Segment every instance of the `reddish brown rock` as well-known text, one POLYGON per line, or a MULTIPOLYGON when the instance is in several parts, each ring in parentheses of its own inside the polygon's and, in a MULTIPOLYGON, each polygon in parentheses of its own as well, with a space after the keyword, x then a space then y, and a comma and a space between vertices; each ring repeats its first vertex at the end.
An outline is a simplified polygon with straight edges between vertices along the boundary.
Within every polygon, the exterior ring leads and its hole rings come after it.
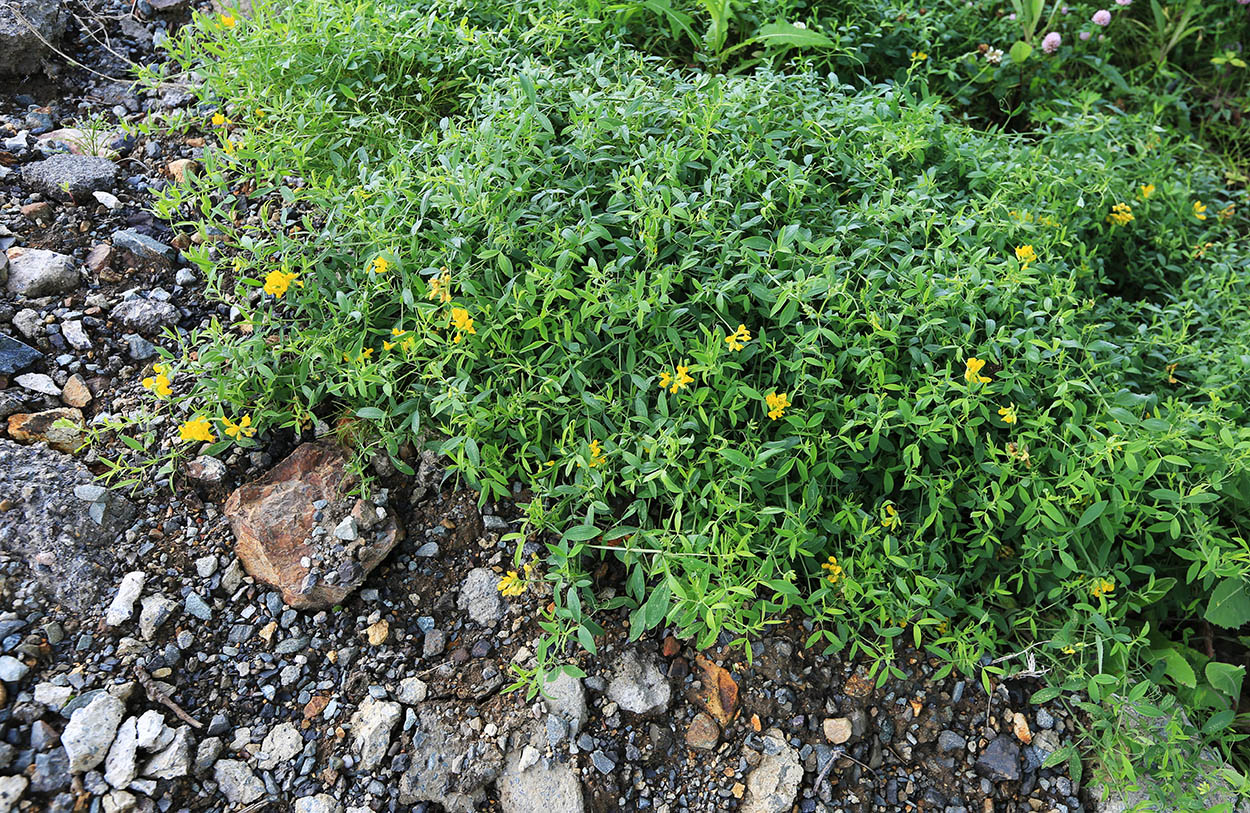
POLYGON ((46 224, 51 222, 53 218, 53 210, 51 204, 45 201, 25 205, 20 208, 23 215, 34 222, 46 224))
POLYGON ((74 374, 67 381, 62 390, 62 401, 72 408, 84 408, 93 400, 93 396, 84 378, 79 374, 74 374))
POLYGON ((86 267, 93 273, 97 274, 111 266, 114 254, 114 250, 112 246, 107 244, 98 244, 88 254, 85 261, 86 267))
POLYGON ((685 736, 687 746, 692 749, 703 750, 712 750, 718 743, 720 732, 717 723, 711 716, 704 712, 699 712, 691 722, 685 736))
POLYGON ((344 540, 334 537, 334 529, 352 511, 358 516, 363 507, 347 495, 356 483, 347 470, 348 454, 340 445, 324 443, 305 443, 257 481, 239 487, 229 496, 224 509, 234 531, 236 552, 245 570, 253 577, 280 590, 285 603, 299 609, 326 608, 343 601, 385 557, 402 538, 403 530, 391 510, 371 528, 360 528, 358 538, 344 540), (314 502, 321 500, 328 502, 320 522, 314 521, 314 502), (314 536, 313 529, 318 523, 327 532, 314 536))
POLYGON ((82 443, 81 429, 83 422, 83 416, 80 410, 72 408, 58 408, 35 413, 18 413, 8 417, 8 434, 13 440, 23 443, 46 442, 50 447, 66 452, 72 452, 82 443), (66 425, 63 421, 73 425, 66 425))

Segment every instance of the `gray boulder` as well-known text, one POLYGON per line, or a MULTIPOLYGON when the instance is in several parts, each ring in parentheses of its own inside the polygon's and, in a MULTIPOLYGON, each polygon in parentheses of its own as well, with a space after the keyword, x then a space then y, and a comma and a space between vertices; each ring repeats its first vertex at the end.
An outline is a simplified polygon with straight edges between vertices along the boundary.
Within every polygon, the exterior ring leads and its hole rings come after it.
POLYGON ((7 253, 9 264, 9 276, 6 284, 9 292, 31 298, 36 298, 69 292, 77 288, 81 282, 74 258, 70 256, 44 249, 10 248, 7 253))
POLYGON ((504 755, 491 741, 479 741, 473 731, 461 725, 458 707, 453 704, 427 704, 420 709, 418 725, 413 729, 410 766, 400 779, 399 800, 401 804, 429 801, 439 804, 449 813, 473 813, 484 800, 487 786, 498 778, 503 769, 504 755))
POLYGON ((5 0, 0 6, 0 76, 7 77, 27 76, 39 70, 42 59, 50 54, 45 42, 57 44, 69 19, 58 0, 5 0))
POLYGON ((115 186, 118 168, 112 161, 99 157, 68 154, 57 154, 45 160, 29 165, 22 170, 23 178, 51 198, 66 202, 80 202, 91 199, 94 192, 111 190, 115 186))

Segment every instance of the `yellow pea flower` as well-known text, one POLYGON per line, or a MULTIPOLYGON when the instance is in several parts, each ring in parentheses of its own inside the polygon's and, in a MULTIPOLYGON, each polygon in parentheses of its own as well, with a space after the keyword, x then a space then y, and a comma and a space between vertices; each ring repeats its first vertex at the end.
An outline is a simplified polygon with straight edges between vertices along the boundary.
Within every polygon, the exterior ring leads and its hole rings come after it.
POLYGON ((965 363, 965 380, 971 383, 988 383, 992 380, 991 377, 979 374, 981 370, 985 365, 987 361, 974 357, 969 357, 965 363))
POLYGON ((765 396, 766 405, 769 407, 768 416, 771 420, 776 420, 782 416, 786 408, 792 405, 787 393, 777 393, 773 392, 765 396))
POLYGON ((1155 185, 1151 184, 1144 184, 1139 187, 1139 193, 1142 200, 1149 199, 1156 189, 1155 185))
POLYGON ((236 18, 230 14, 222 14, 220 17, 220 21, 223 26, 227 28, 232 28, 236 26, 237 22, 236 18))
POLYGON ((1017 260, 1021 262, 1022 269, 1027 269, 1030 264, 1036 261, 1037 257, 1036 253, 1032 245, 1025 245, 1015 248, 1015 255, 1017 260))
POLYGON ((276 269, 267 273, 263 287, 264 292, 275 297, 282 297, 293 283, 303 288, 303 282, 298 280, 298 272, 287 272, 276 269))
POLYGON ((1126 225, 1135 219, 1130 206, 1125 203, 1117 203, 1112 208, 1107 219, 1115 225, 1122 226, 1126 225))
POLYGON ((371 272, 375 274, 381 274, 385 273, 389 270, 390 264, 384 257, 378 256, 372 261, 371 268, 371 272))
POLYGON ((142 380, 142 386, 152 392, 160 399, 168 398, 172 395, 171 382, 167 375, 162 373, 152 377, 147 377, 142 380))
POLYGON ((1006 407, 1002 407, 998 409, 998 413, 1004 423, 1010 425, 1018 422, 1018 416, 1016 406, 1012 404, 1006 407))
POLYGON ((211 430, 211 423, 201 415, 185 422, 180 428, 180 437, 182 441, 212 442, 216 439, 211 430))
POLYGON ((752 335, 744 324, 740 324, 734 333, 726 336, 724 340, 728 345, 731 351, 739 351, 743 349, 748 342, 752 340, 752 335))
POLYGON ((1207 209, 1206 205, 1199 200, 1193 203, 1192 207, 1195 217, 1199 220, 1203 220, 1207 219, 1207 215, 1205 213, 1207 209))
POLYGON ((223 416, 221 420, 225 428, 225 434, 237 440, 242 437, 253 437, 257 430, 251 426, 251 420, 250 415, 244 415, 237 424, 229 419, 223 416))

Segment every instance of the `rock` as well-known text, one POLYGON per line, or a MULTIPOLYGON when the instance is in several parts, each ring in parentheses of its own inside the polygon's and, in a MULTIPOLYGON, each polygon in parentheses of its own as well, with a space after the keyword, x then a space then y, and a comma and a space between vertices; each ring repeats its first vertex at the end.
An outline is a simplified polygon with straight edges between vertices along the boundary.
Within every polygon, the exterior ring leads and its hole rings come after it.
POLYGON ((58 747, 50 751, 39 753, 35 756, 33 772, 29 773, 30 783, 29 789, 35 793, 54 793, 68 788, 71 782, 69 757, 63 747, 58 747))
POLYGON ((69 770, 74 773, 81 773, 90 770, 100 764, 107 755, 125 711, 125 705, 122 700, 106 692, 98 695, 87 705, 74 711, 62 735, 62 744, 69 759, 69 770))
POLYGON ((9 292, 33 299, 65 293, 75 290, 80 284, 80 277, 72 257, 49 250, 14 247, 5 252, 9 262, 9 273, 6 285, 9 292))
POLYGON ((966 745, 966 739, 962 736, 955 732, 950 730, 944 730, 939 733, 937 744, 940 753, 959 751, 963 750, 966 745))
POLYGON ((27 666, 15 657, 8 655, 4 655, 0 657, 0 681, 11 683, 15 683, 23 679, 30 671, 27 666))
POLYGON ((114 741, 106 756, 104 776, 107 782, 115 788, 125 788, 136 778, 138 770, 137 761, 138 740, 137 735, 137 718, 129 717, 119 727, 114 741))
POLYGON ((212 609, 197 592, 193 591, 187 594, 184 605, 184 611, 188 614, 198 619, 205 621, 211 620, 212 616, 212 609))
POLYGON ((35 413, 19 413, 8 416, 8 434, 14 440, 25 443, 45 442, 50 448, 69 453, 73 452, 81 443, 81 428, 83 424, 83 416, 80 410, 73 408, 57 408, 35 413))
POLYGON ((581 783, 576 772, 568 764, 554 760, 546 764, 540 761, 524 766, 521 750, 509 754, 504 770, 496 782, 500 809, 505 813, 533 813, 538 810, 547 813, 583 813, 585 806, 581 783))
POLYGON ((1013 733, 1020 742, 1027 745, 1032 742, 1032 734, 1029 728, 1027 719, 1021 712, 1014 712, 1012 718, 1012 729, 1013 733))
POLYGON ((94 199, 109 210, 115 210, 120 207, 121 203, 120 199, 108 192, 101 191, 97 191, 92 193, 94 199))
POLYGON ((112 588, 112 577, 123 538, 133 516, 135 508, 123 498, 110 492, 101 503, 86 503, 73 494, 76 486, 94 484, 94 476, 77 461, 42 447, 25 447, 0 439, 0 493, 11 503, 9 510, 0 511, 0 548, 25 561, 30 571, 57 601, 76 612, 88 608, 97 610, 104 594, 112 588), (99 510, 99 523, 90 514, 99 510))
POLYGON ((172 615, 177 606, 175 602, 161 595, 152 595, 143 599, 139 623, 141 634, 145 640, 152 640, 158 630, 172 615))
POLYGON ((29 346, 6 335, 0 333, 0 376, 7 376, 27 367, 42 358, 42 353, 29 346))
POLYGON ((194 746, 189 725, 182 725, 174 731, 172 741, 149 761, 143 770, 143 775, 151 778, 168 780, 188 775, 191 769, 193 749, 194 746))
POLYGON ((429 801, 442 805, 448 813, 474 813, 485 799, 487 786, 499 777, 504 765, 504 755, 490 740, 480 740, 473 731, 461 723, 460 709, 456 705, 426 703, 418 713, 418 724, 413 728, 409 767, 401 777, 399 785, 399 802, 405 806, 420 801, 429 801), (473 759, 467 758, 471 747, 474 751, 473 759))
POLYGON ((112 246, 107 244, 99 244, 92 248, 85 260, 85 265, 90 272, 97 274, 111 267, 115 252, 112 246))
POLYGON ((157 271, 165 271, 171 269, 177 256, 176 249, 146 235, 132 229, 115 232, 112 239, 113 247, 124 255, 125 260, 134 265, 157 271))
POLYGON ((461 587, 458 599, 458 607, 467 612, 473 621, 484 627, 492 627, 503 617, 504 607, 497 587, 499 579, 489 568, 475 568, 469 572, 461 587))
POLYGON ((138 799, 131 792, 120 790, 115 790, 103 797, 102 808, 104 813, 132 813, 138 809, 138 799))
POLYGON ((44 321, 40 313, 31 308, 23 308, 13 316, 12 323, 27 340, 35 341, 44 334, 44 321))
POLYGON ((403 712, 401 707, 398 703, 367 697, 362 703, 351 719, 350 725, 353 735, 353 744, 355 749, 359 754, 358 769, 368 771, 380 765, 390 745, 392 728, 399 722, 403 712))
POLYGON ((51 683, 45 682, 36 685, 33 693, 35 701, 54 711, 60 712, 68 702, 74 693, 73 688, 68 686, 57 686, 51 683))
POLYGON ((127 344, 127 351, 129 356, 136 361, 144 361, 155 357, 158 353, 157 349, 151 342, 136 334, 128 334, 124 337, 127 344))
POLYGON ((581 680, 568 674, 561 672, 548 680, 542 687, 543 701, 549 713, 557 716, 566 723, 571 736, 577 736, 587 718, 587 708, 584 688, 581 680))
POLYGON ((91 199, 92 193, 98 191, 109 191, 115 186, 118 166, 106 158, 68 154, 56 154, 45 160, 28 165, 22 169, 23 178, 31 185, 52 199, 67 202, 81 202, 91 199))
POLYGON ((626 711, 641 715, 658 713, 667 709, 671 699, 671 686, 660 670, 656 657, 650 653, 644 654, 635 648, 624 651, 613 670, 613 675, 608 685, 607 694, 610 700, 626 711))
POLYGON ((53 207, 48 201, 41 201, 34 203, 25 205, 21 207, 21 211, 22 215, 37 224, 45 225, 51 222, 53 218, 53 207))
POLYGON ((90 339, 85 330, 81 322, 76 320, 72 320, 61 323, 61 328, 62 334, 71 347, 78 350, 86 350, 91 349, 92 345, 90 339))
POLYGON ((203 494, 211 499, 217 499, 224 496, 224 488, 227 475, 226 465, 220 460, 210 456, 200 455, 189 462, 184 469, 184 473, 190 484, 203 494))
POLYGON ((49 396, 58 397, 62 394, 62 390, 49 375, 38 373, 28 373, 17 376, 14 380, 18 385, 30 391, 49 396))
POLYGON ((311 543, 316 501, 341 499, 355 482, 346 469, 347 455, 342 447, 329 443, 305 443, 260 479, 235 489, 223 508, 235 535, 235 550, 249 575, 280 590, 285 604, 300 609, 326 608, 342 602, 402 539, 403 529, 391 511, 370 538, 362 542, 354 559, 337 560, 324 558, 311 543), (329 584, 311 574, 314 567, 321 573, 335 572, 352 577, 329 584))
POLYGON ((133 614, 134 605, 141 593, 146 580, 146 574, 142 571, 131 571, 124 576, 105 615, 105 623, 109 626, 117 626, 128 621, 133 614))
POLYGON ((294 813, 343 813, 343 806, 336 798, 328 794, 323 793, 312 796, 307 796, 296 800, 294 806, 294 813))
POLYGON ((125 328, 147 334, 156 334, 164 327, 176 325, 181 317, 177 308, 167 302, 139 297, 133 297, 123 301, 111 309, 110 315, 112 319, 121 323, 125 328))
POLYGON ((409 705, 415 705, 424 701, 428 693, 427 685, 417 677, 410 677, 402 680, 396 693, 396 699, 400 702, 409 705))
POLYGON ((214 777, 222 793, 232 805, 248 805, 262 797, 266 793, 264 784, 244 762, 230 759, 216 761, 214 768, 214 777))
POLYGON ((188 174, 195 174, 198 170, 199 166, 197 162, 191 159, 182 158, 173 161, 168 164, 168 170, 176 182, 180 183, 184 182, 188 174))
POLYGON ((853 733, 853 728, 851 720, 845 717, 829 718, 823 721, 823 732, 827 740, 831 743, 837 745, 841 745, 849 741, 853 733))
POLYGON ((292 723, 284 722, 274 727, 265 738, 262 744, 257 763, 258 767, 264 770, 270 770, 293 759, 303 749, 303 741, 299 731, 292 723))
POLYGON ((704 712, 698 712, 688 727, 685 738, 687 744, 690 748, 698 750, 711 750, 715 748, 719 740, 720 732, 718 724, 710 715, 704 712))
POLYGON ((9 0, 0 6, 0 77, 25 77, 38 71, 44 58, 52 55, 49 46, 55 46, 59 41, 69 18, 61 3, 53 0, 9 0))
POLYGON ((975 764, 977 772, 991 781, 1018 781, 1021 776, 1020 758, 1021 754, 1020 748, 1009 735, 999 735, 985 747, 975 764))
POLYGON ((28 781, 25 776, 15 775, 13 776, 0 776, 0 812, 7 813, 17 809, 17 804, 28 786, 28 781))
POLYGON ((155 710, 147 710, 137 719, 137 729, 136 734, 138 747, 146 751, 154 750, 165 734, 167 728, 162 713, 155 710))
POLYGON ((194 764, 194 770, 197 775, 204 774, 215 764, 223 749, 223 744, 220 738, 214 736, 202 740, 197 749, 194 764))
POLYGON ((748 775, 746 795, 740 809, 741 813, 787 813, 794 804, 803 772, 797 751, 786 742, 782 733, 776 729, 770 729, 764 736, 764 750, 758 766, 748 775))
POLYGON ((89 405, 93 398, 92 394, 84 378, 79 374, 75 373, 66 382, 61 394, 62 399, 68 406, 81 409, 89 405))

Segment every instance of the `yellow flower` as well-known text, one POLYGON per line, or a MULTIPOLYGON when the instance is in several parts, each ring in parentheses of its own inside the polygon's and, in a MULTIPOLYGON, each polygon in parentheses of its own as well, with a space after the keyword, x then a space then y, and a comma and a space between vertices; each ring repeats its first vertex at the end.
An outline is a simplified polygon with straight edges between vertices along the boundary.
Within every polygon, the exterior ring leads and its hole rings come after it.
POLYGON ((1193 212, 1196 218, 1200 220, 1208 219, 1206 213, 1207 207, 1199 200, 1193 202, 1193 212))
POLYGON ((889 530, 895 530, 901 526, 901 519, 896 508, 893 504, 886 504, 884 508, 885 517, 881 521, 882 526, 889 530))
POLYGON ((912 51, 910 54, 911 60, 914 62, 924 61, 928 58, 928 54, 922 51, 912 51))
POLYGON ((660 389, 668 388, 670 392, 675 393, 684 388, 695 380, 688 373, 688 366, 678 365, 674 375, 666 371, 661 373, 660 378, 660 389))
POLYGON ((659 384, 662 390, 669 387, 672 381, 672 375, 667 371, 661 372, 659 384))
POLYGON ((1154 192, 1156 188, 1154 184, 1144 184, 1139 187, 1139 193, 1142 200, 1148 199, 1154 192))
POLYGON ((220 127, 229 123, 229 120, 221 112, 217 112, 212 117, 212 122, 213 126, 220 127))
POLYGON ((1229 219, 1235 214, 1235 206, 1231 203, 1218 212, 1218 215, 1221 222, 1227 221, 1229 219))
POLYGON ((180 428, 180 437, 182 441, 193 441, 212 442, 216 440, 211 430, 211 425, 207 419, 201 416, 198 416, 193 419, 187 421, 180 428))
POLYGON ((395 347, 395 343, 389 341, 383 340, 382 344, 384 351, 390 351, 395 347))
POLYGON ((1002 407, 998 409, 998 413, 1004 423, 1009 425, 1017 423, 1018 419, 1016 405, 1012 404, 1006 407, 1002 407))
POLYGON ((1036 261, 1037 257, 1033 245, 1026 245, 1015 248, 1015 255, 1017 260, 1021 262, 1022 268, 1027 268, 1031 263, 1036 261))
POLYGON ((237 22, 236 18, 230 14, 222 14, 220 17, 220 21, 223 26, 227 28, 234 28, 237 22))
POLYGON ((589 463, 590 468, 598 467, 606 462, 606 457, 598 440, 592 440, 589 445, 591 456, 589 463))
POLYGON ((1100 598, 1114 591, 1115 587, 1114 583, 1104 578, 1100 578, 1093 581, 1088 588, 1090 595, 1096 598, 1100 598))
POLYGON ((293 282, 302 288, 303 282, 298 280, 298 272, 287 272, 275 269, 267 274, 262 288, 265 293, 277 297, 284 295, 293 282))
MULTIPOLYGON (((143 378, 142 387, 151 391, 160 399, 168 398, 173 393, 170 386, 171 382, 168 376, 161 372, 154 377, 143 378)), ((154 372, 157 367, 161 367, 164 365, 155 365, 154 372)))
POLYGON ((768 416, 771 420, 775 420, 782 416, 785 409, 792 405, 786 393, 779 394, 774 392, 765 396, 766 404, 769 407, 768 416))
POLYGON ((747 342, 751 341, 752 337, 750 331, 746 328, 744 324, 740 324, 734 333, 726 336, 724 340, 729 346, 730 350, 735 352, 742 350, 747 342))
POLYGON ((430 279, 430 289, 427 298, 445 303, 449 302, 451 298, 451 280, 449 272, 444 270, 443 275, 430 279))
POLYGON ((474 322, 466 308, 454 307, 451 313, 451 322, 458 332, 454 338, 454 343, 458 343, 462 340, 464 332, 475 336, 476 332, 474 322))
POLYGON ((969 357, 965 363, 965 380, 972 383, 988 383, 992 380, 991 377, 980 374, 980 370, 985 366, 986 361, 975 357, 969 357))
POLYGON ((825 577, 828 582, 835 585, 844 575, 844 570, 840 565, 835 556, 829 556, 826 562, 821 564, 821 569, 826 571, 825 577))
POLYGON ((363 361, 371 359, 374 351, 373 348, 365 348, 362 352, 358 358, 358 361, 363 361))
POLYGON ((497 585, 497 589, 503 596, 510 597, 514 597, 519 596, 524 593, 527 587, 526 583, 520 576, 517 571, 508 571, 506 575, 501 578, 497 585))
POLYGON ((230 156, 234 156, 236 152, 237 146, 233 140, 226 138, 223 144, 224 151, 230 156))
POLYGON ((385 273, 389 270, 390 264, 384 257, 378 256, 372 261, 371 268, 372 273, 379 274, 385 273))
POLYGON ((1134 220, 1131 208, 1127 203, 1116 203, 1106 219, 1116 225, 1123 226, 1134 220))
POLYGON ((237 424, 223 416, 221 420, 225 428, 225 434, 237 440, 242 437, 251 437, 255 435, 256 429, 251 426, 251 420, 250 415, 244 415, 237 424))

